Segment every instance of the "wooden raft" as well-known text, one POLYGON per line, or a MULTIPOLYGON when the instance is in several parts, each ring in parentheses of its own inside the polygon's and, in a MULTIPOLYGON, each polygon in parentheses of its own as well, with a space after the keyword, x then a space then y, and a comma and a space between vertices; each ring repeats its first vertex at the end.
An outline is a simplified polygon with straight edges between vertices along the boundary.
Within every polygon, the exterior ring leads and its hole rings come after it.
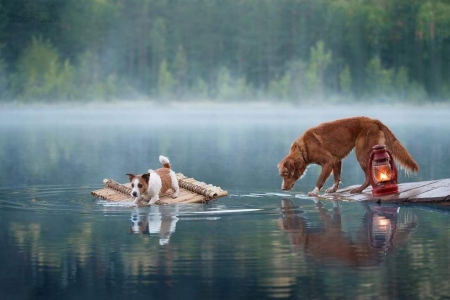
MULTIPOLYGON (((173 198, 170 196, 172 192, 160 195, 160 201, 156 204, 192 203, 203 203, 220 197, 227 196, 228 192, 223 190, 219 187, 218 187, 198 181, 192 178, 189 178, 178 172, 176 176, 178 180, 180 191, 178 198, 173 198)), ((131 187, 131 183, 121 184, 109 179, 105 179, 103 180, 105 188, 90 192, 94 196, 106 200, 115 202, 128 201, 133 201, 132 197, 130 197, 131 187)))
POLYGON ((363 193, 357 194, 350 194, 349 191, 353 188, 358 187, 358 185, 350 186, 339 190, 335 193, 331 194, 324 194, 319 197, 323 198, 337 200, 365 201, 387 203, 438 203, 448 205, 450 205, 450 179, 440 179, 442 180, 424 181, 420 182, 402 183, 398 185, 399 193, 390 195, 373 197, 372 194, 372 189, 370 186, 363 191, 363 193))

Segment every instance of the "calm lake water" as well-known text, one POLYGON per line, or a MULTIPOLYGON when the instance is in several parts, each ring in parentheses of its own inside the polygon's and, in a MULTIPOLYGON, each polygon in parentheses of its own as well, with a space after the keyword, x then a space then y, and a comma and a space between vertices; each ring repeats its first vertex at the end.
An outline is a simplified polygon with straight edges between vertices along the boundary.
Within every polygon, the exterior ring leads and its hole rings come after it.
MULTIPOLYGON (((338 118, 361 115, 377 118, 388 125, 417 161, 421 169, 418 175, 400 177, 401 182, 450 178, 450 121, 448 108, 358 107, 347 108, 293 109, 258 108, 160 109, 149 107, 132 108, 120 106, 107 108, 2 108, 0 114, 0 299, 262 299, 271 298, 294 299, 449 299, 450 290, 450 210, 441 206, 411 205, 370 205, 352 202, 315 201, 304 195, 314 187, 320 168, 313 165, 291 192, 282 192, 276 165, 288 151, 291 142, 311 126, 338 118), (126 182, 126 173, 139 173, 159 166, 158 154, 168 155, 175 171, 229 190, 229 196, 207 203, 133 208, 101 201, 91 196, 90 191, 101 188, 104 177, 126 182)), ((353 153, 343 162, 343 186, 360 184, 364 179, 353 153)))

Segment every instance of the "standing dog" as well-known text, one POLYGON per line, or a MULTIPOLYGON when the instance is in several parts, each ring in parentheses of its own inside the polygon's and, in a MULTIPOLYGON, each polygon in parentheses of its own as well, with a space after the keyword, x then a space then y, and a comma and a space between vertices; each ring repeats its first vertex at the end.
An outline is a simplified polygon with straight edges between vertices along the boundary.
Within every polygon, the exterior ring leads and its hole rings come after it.
POLYGON ((354 147, 357 159, 365 175, 365 181, 360 187, 352 189, 349 193, 361 193, 369 184, 370 171, 368 167, 369 156, 374 145, 380 144, 384 144, 394 157, 397 163, 411 171, 416 172, 420 169, 417 164, 408 152, 396 138, 389 128, 379 121, 365 117, 355 117, 324 123, 309 129, 301 136, 297 140, 293 142, 289 153, 278 165, 280 175, 283 179, 282 186, 282 190, 290 190, 302 175, 309 164, 317 164, 321 166, 322 170, 319 176, 314 190, 308 193, 309 196, 317 196, 332 171, 335 179, 333 186, 326 190, 326 193, 335 193, 339 186, 342 161, 350 152, 354 147))
POLYGON ((167 157, 160 155, 159 160, 163 167, 155 171, 150 169, 147 174, 140 175, 128 174, 132 187, 131 196, 135 198, 134 203, 136 206, 140 200, 148 200, 148 205, 156 203, 159 199, 159 195, 166 192, 171 188, 175 192, 171 195, 173 199, 179 196, 179 185, 175 173, 171 168, 170 162, 167 157))

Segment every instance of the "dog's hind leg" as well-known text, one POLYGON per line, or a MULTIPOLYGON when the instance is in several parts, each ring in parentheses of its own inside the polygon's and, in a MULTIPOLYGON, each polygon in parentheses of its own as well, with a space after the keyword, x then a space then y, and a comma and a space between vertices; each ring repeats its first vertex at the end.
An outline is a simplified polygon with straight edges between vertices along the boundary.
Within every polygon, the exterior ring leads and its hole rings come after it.
POLYGON ((176 184, 172 185, 172 187, 173 191, 174 189, 174 193, 172 193, 171 197, 173 198, 177 198, 179 195, 179 188, 178 184, 176 184))
POLYGON ((333 166, 333 170, 334 184, 324 192, 328 193, 335 193, 339 187, 341 181, 340 180, 341 171, 342 167, 342 161, 339 160, 339 161, 334 164, 333 166))
POLYGON ((178 181, 176 177, 176 175, 173 171, 170 173, 171 181, 171 187, 174 191, 174 193, 170 196, 173 198, 177 198, 179 195, 179 186, 178 181))
POLYGON ((367 172, 367 168, 366 166, 363 170, 365 174, 365 180, 363 184, 359 187, 352 189, 349 191, 351 194, 360 193, 366 188, 369 186, 370 182, 369 183, 369 178, 367 172))
POLYGON ((358 161, 363 171, 365 176, 365 180, 363 184, 359 187, 350 190, 351 194, 357 193, 361 193, 364 189, 368 187, 370 183, 369 180, 369 174, 368 165, 369 157, 371 150, 372 146, 378 144, 378 137, 372 138, 367 132, 367 136, 362 136, 357 139, 355 147, 355 153, 358 161))

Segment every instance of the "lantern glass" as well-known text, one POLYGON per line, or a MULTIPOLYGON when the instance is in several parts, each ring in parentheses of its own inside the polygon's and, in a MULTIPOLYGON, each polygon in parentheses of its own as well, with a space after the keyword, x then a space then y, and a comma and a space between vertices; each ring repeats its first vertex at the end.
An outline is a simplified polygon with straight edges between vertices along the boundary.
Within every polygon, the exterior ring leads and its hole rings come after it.
POLYGON ((391 220, 383 216, 374 215, 372 221, 373 221, 372 226, 372 246, 376 248, 382 248, 388 246, 393 234, 393 228, 391 220))
POLYGON ((392 176, 392 170, 388 160, 385 161, 381 163, 377 163, 373 165, 372 173, 375 183, 381 183, 386 182, 391 180, 392 176))

